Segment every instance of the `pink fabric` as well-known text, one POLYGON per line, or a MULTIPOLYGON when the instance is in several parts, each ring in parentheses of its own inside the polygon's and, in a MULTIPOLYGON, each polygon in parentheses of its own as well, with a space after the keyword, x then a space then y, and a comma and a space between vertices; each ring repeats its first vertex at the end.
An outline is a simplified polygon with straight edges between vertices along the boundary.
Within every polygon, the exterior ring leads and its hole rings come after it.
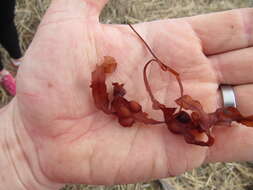
POLYGON ((7 92, 8 93, 12 96, 15 96, 16 94, 16 83, 14 77, 10 74, 8 74, 4 76, 3 77, 1 82, 3 87, 7 92))

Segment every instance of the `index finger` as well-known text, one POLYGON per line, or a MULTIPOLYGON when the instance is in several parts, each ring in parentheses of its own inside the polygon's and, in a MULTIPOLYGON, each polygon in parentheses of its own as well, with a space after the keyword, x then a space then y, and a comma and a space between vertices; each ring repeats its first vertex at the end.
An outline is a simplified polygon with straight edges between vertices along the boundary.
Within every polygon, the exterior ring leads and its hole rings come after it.
POLYGON ((238 9, 222 12, 196 16, 187 18, 184 19, 190 24, 202 43, 203 51, 206 55, 211 55, 225 52, 233 50, 238 49, 249 47, 253 45, 253 24, 252 26, 253 18, 253 8, 246 8, 242 9, 238 9))

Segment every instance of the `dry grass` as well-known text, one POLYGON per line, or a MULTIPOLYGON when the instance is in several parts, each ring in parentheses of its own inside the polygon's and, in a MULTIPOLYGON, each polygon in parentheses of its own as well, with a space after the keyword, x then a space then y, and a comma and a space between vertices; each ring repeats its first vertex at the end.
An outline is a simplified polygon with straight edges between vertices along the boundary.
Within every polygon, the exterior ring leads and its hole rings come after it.
POLYGON ((248 7, 253 6, 253 0, 126 0, 110 0, 110 1, 104 10, 101 15, 101 21, 108 23, 124 23, 145 21, 149 21, 159 19, 171 18, 180 17, 190 16, 200 14, 237 8, 248 7))
MULTIPOLYGON (((253 7, 253 0, 111 0, 101 14, 101 21, 105 23, 131 23, 176 17, 180 17, 193 15, 242 7, 253 7)), ((252 164, 246 163, 217 163, 215 164, 209 164, 194 170, 178 177, 166 179, 178 190, 234 190, 253 189, 253 169, 252 164)), ((34 35, 37 27, 42 17, 50 2, 50 0, 17 0, 17 13, 16 22, 20 36, 20 42, 23 52, 26 50, 34 35)), ((109 187, 99 186, 73 185, 66 186, 63 190, 144 190, 158 189, 159 188, 150 182, 151 183, 142 184, 121 185, 109 187)), ((9 66, 9 57, 3 49, 0 49, 0 52, 3 57, 3 61, 7 68, 15 72, 15 70, 9 66)), ((2 105, 8 102, 10 99, 2 89, 0 89, 0 101, 2 105)))

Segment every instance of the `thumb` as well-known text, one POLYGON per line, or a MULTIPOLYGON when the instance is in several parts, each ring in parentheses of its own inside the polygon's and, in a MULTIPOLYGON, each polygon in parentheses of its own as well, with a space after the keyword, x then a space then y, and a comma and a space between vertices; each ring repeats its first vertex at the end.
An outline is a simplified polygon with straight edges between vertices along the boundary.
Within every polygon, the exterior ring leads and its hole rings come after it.
POLYGON ((109 0, 53 0, 47 12, 45 17, 47 17, 47 15, 50 15, 50 21, 52 19, 52 15, 58 15, 55 17, 59 18, 59 14, 61 15, 61 19, 78 18, 93 19, 98 21, 99 15, 103 8, 109 0))

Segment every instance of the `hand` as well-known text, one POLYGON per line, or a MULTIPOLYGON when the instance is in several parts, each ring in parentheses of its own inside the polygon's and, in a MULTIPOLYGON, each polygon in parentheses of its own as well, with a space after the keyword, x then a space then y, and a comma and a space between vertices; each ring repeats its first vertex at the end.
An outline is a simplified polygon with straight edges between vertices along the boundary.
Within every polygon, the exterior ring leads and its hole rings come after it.
MULTIPOLYGON (((91 94, 91 73, 97 64, 107 55, 114 57, 118 63, 117 71, 108 78, 108 86, 112 81, 125 83, 128 98, 140 101, 146 113, 162 114, 151 110, 151 104, 142 79, 142 72, 144 65, 151 57, 145 46, 127 25, 103 25, 98 22, 98 14, 105 4, 107 0, 75 0, 54 0, 42 22, 35 37, 24 58, 24 63, 20 68, 17 81, 17 96, 12 102, 10 111, 16 121, 14 127, 18 136, 22 139, 21 144, 29 144, 31 148, 24 151, 32 166, 38 179, 42 175, 52 182, 63 183, 107 184, 130 183, 180 174, 207 162, 222 161, 249 160, 253 158, 253 129, 237 126, 227 128, 219 126, 214 128, 215 144, 209 148, 186 144, 183 137, 170 133, 165 125, 157 126, 144 126, 136 123, 133 128, 122 128, 114 117, 106 115, 95 108, 91 94)), ((244 9, 187 18, 159 21, 140 24, 133 26, 146 41, 158 57, 180 73, 185 89, 185 93, 200 101, 208 113, 221 106, 221 99, 218 89, 219 83, 236 85, 235 89, 239 109, 243 114, 248 115, 253 113, 253 105, 250 101, 253 90, 253 85, 247 84, 253 82, 252 67, 253 55, 252 42, 252 9, 244 9)), ((174 104, 174 100, 179 96, 179 89, 173 76, 159 71, 158 67, 154 64, 150 73, 151 85, 155 95, 163 103, 169 106, 174 104)))

